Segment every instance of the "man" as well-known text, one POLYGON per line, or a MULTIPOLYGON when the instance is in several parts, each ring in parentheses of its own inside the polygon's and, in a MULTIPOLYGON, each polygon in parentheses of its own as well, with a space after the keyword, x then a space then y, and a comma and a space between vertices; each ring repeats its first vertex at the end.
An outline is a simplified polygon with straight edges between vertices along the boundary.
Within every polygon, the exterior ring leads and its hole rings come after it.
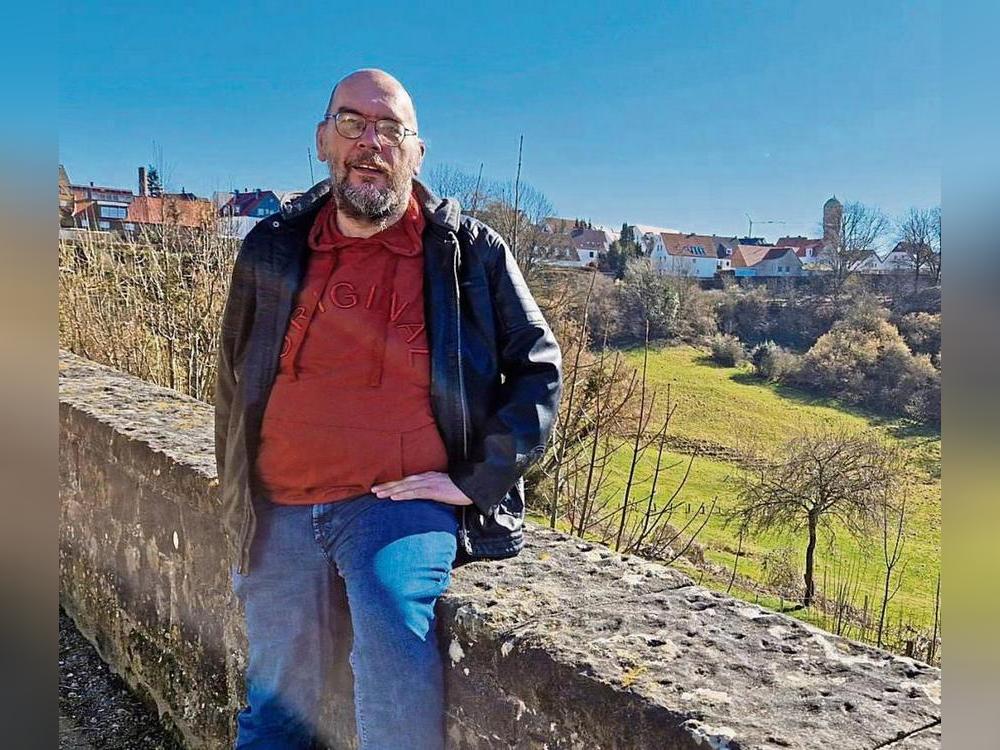
POLYGON ((359 70, 338 82, 315 135, 318 157, 329 164, 330 178, 251 230, 238 253, 222 324, 216 398, 216 455, 228 533, 234 544, 233 588, 245 608, 248 642, 247 705, 237 716, 237 748, 305 748, 313 742, 333 637, 330 627, 331 585, 339 574, 345 582, 354 637, 351 653, 358 734, 362 750, 444 748, 443 668, 435 636, 433 607, 450 582, 451 569, 472 560, 511 557, 523 547, 523 471, 543 454, 561 394, 561 352, 502 238, 449 199, 440 200, 416 179, 425 152, 411 98, 399 82, 380 70, 359 70))

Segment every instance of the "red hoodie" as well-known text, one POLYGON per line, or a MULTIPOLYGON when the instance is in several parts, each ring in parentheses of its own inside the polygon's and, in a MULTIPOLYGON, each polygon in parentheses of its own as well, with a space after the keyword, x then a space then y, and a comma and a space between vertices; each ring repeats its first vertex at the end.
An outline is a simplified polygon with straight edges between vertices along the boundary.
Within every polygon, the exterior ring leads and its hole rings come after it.
POLYGON ((426 222, 414 197, 399 222, 369 238, 345 237, 337 229, 335 204, 332 197, 317 215, 309 237, 310 254, 305 277, 296 299, 279 360, 279 367, 263 418, 256 470, 270 500, 279 504, 311 504, 346 499, 369 491, 372 485, 428 470, 447 471, 447 454, 431 410, 429 353, 424 320, 422 231, 426 222))

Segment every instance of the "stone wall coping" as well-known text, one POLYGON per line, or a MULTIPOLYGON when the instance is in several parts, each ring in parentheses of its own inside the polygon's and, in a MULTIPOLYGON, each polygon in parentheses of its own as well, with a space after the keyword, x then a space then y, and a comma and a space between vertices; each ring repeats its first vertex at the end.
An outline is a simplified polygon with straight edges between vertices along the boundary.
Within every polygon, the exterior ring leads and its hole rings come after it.
MULTIPOLYGON (((523 553, 511 560, 470 563, 455 571, 450 589, 439 602, 449 680, 458 695, 502 695, 511 736, 519 733, 518 724, 549 727, 549 747, 806 748, 935 748, 940 746, 941 670, 822 630, 794 618, 696 585, 688 576, 668 566, 617 553, 609 548, 528 522, 523 553)), ((213 408, 205 403, 60 350, 60 408, 104 424, 112 433, 142 444, 195 485, 215 484, 213 408)), ((451 706, 452 716, 466 716, 461 747, 542 746, 486 733, 468 707, 451 706)))

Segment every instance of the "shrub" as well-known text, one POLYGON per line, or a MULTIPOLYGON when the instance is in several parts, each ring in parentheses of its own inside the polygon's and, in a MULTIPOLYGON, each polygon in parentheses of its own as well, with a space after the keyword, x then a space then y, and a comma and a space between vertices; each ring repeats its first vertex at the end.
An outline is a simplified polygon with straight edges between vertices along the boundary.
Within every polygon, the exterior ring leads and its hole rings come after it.
POLYGON ((757 346, 753 351, 750 358, 756 375, 765 380, 778 382, 782 381, 795 372, 798 366, 798 357, 770 340, 757 346))
POLYGON ((795 550, 789 547, 782 547, 765 552, 761 560, 763 582, 770 588, 779 592, 794 592, 801 586, 802 575, 797 565, 795 550))
POLYGON ((729 287, 724 292, 718 304, 717 313, 720 330, 728 334, 735 334, 741 341, 752 344, 760 342, 766 338, 771 327, 770 316, 770 300, 766 288, 756 287, 746 291, 738 287, 729 287))
POLYGON ((793 289, 788 295, 784 304, 780 305, 772 314, 769 335, 772 340, 781 345, 804 351, 814 344, 819 337, 828 332, 838 317, 836 304, 830 301, 810 295, 801 294, 798 290, 793 289))
POLYGON ((794 381, 802 387, 835 396, 849 403, 859 404, 888 415, 910 416, 932 424, 940 422, 940 376, 927 355, 913 355, 897 329, 887 320, 888 312, 883 308, 864 306, 856 309, 848 318, 835 324, 801 359, 801 366, 794 374, 794 381))
POLYGON ((683 277, 667 277, 666 285, 676 294, 678 305, 674 326, 676 335, 688 341, 699 341, 717 332, 718 326, 715 301, 712 293, 703 290, 696 280, 683 277))
POLYGON ((653 269, 648 258, 630 259, 627 263, 621 290, 622 309, 621 322, 623 334, 634 339, 643 340, 645 333, 645 325, 648 320, 650 339, 662 339, 675 334, 674 327, 678 306, 678 296, 670 285, 669 278, 653 269))
POLYGON ((941 420, 941 379, 940 372, 936 370, 928 376, 920 388, 914 390, 904 408, 904 413, 909 417, 916 420, 940 428, 941 420))
POLYGON ((916 354, 923 354, 934 355, 941 351, 941 315, 924 312, 913 312, 902 316, 897 325, 899 330, 910 350, 916 354))
POLYGON ((726 334, 716 334, 710 341, 711 359, 718 364, 729 367, 734 367, 741 363, 745 357, 745 352, 739 339, 732 335, 726 334))

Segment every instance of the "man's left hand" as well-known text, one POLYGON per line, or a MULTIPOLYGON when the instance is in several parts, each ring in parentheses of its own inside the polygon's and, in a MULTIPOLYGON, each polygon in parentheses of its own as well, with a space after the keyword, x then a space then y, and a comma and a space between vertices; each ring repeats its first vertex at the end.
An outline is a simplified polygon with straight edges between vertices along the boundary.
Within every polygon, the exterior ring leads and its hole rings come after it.
POLYGON ((464 494, 453 482, 446 472, 429 471, 408 476, 396 481, 386 482, 372 486, 371 490, 377 497, 382 498, 388 497, 394 500, 423 499, 430 499, 454 505, 472 505, 473 501, 464 494))

